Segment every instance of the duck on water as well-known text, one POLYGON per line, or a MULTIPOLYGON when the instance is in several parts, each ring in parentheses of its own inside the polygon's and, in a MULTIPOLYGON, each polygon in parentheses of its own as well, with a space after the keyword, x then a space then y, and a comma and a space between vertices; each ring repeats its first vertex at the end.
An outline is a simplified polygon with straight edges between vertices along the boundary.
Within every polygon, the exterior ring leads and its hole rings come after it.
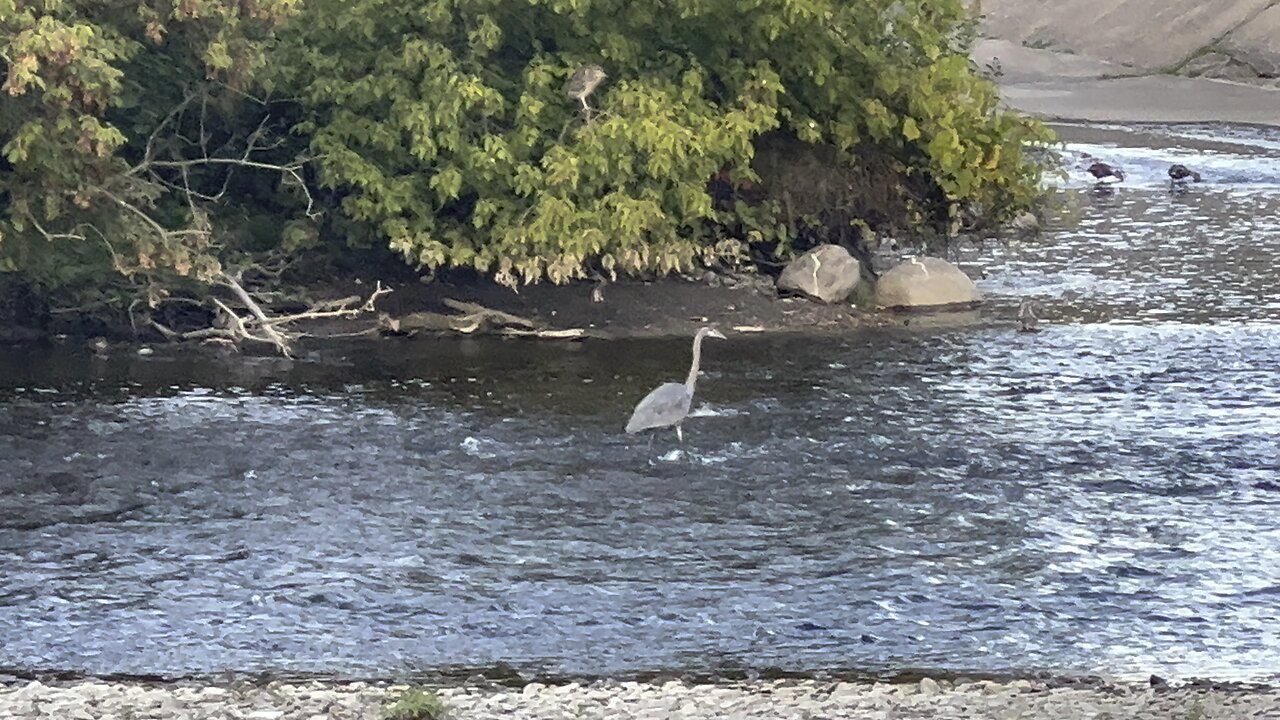
MULTIPOLYGON (((1087 172, 1095 178, 1099 186, 1109 186, 1125 181, 1126 177, 1124 172, 1119 168, 1104 162, 1094 162, 1087 168, 1087 172)), ((1200 183, 1203 177, 1196 171, 1192 170, 1183 164, 1173 164, 1168 169, 1167 173, 1174 185, 1184 185, 1189 182, 1200 183)))
POLYGON ((1184 184, 1189 181, 1198 183, 1202 181, 1202 177, 1198 172, 1191 170, 1186 166, 1181 164, 1174 164, 1168 170, 1168 175, 1175 184, 1184 184))
POLYGON ((1095 178, 1099 185, 1111 185, 1119 183, 1125 180, 1125 175, 1122 170, 1109 164, 1102 162, 1094 162, 1087 168, 1087 172, 1095 178))

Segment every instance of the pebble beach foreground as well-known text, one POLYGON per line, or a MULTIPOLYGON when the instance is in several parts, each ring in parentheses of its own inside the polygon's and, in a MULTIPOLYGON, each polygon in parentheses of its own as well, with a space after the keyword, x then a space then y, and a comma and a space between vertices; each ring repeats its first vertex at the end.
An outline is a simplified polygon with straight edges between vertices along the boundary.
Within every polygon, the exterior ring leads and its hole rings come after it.
MULTIPOLYGON (((608 682, 556 685, 532 683, 521 688, 489 687, 446 687, 433 690, 452 720, 575 718, 803 718, 1016 720, 1022 718, 1113 720, 1212 720, 1243 718, 1280 718, 1280 689, 1187 687, 1153 689, 1144 685, 1100 684, 1056 687, 1035 681, 949 683, 926 678, 917 683, 855 683, 806 680, 786 680, 720 684, 608 682)), ((250 684, 144 683, 87 680, 49 684, 33 681, 0 685, 0 718, 55 718, 60 720, 204 718, 250 720, 371 720, 386 717, 386 705, 407 690, 405 685, 321 682, 250 684)))

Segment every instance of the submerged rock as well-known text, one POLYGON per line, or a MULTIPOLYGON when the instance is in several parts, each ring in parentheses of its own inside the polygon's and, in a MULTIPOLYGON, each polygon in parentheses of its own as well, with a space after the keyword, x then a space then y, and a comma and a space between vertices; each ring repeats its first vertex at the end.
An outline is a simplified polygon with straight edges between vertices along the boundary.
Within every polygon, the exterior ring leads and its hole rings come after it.
POLYGON ((971 305, 982 301, 982 295, 971 279, 961 270, 946 260, 932 257, 912 258, 897 265, 882 276, 876 286, 876 305, 888 308, 914 308, 932 306, 971 305))
POLYGON ((826 303, 838 302, 848 297, 859 283, 861 270, 859 261, 854 258, 842 247, 828 244, 815 247, 787 265, 777 282, 777 289, 794 291, 826 303))
POLYGON ((1008 225, 1010 229, 1019 234, 1030 235, 1039 233, 1040 229, 1040 223, 1038 218, 1034 213, 1028 212, 1024 212, 1013 218, 1008 225))

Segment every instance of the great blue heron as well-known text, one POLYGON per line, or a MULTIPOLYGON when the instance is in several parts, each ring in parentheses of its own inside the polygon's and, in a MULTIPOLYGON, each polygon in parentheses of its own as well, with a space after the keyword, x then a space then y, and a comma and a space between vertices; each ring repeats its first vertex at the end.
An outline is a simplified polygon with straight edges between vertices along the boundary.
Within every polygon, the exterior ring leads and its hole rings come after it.
POLYGON ((1039 303, 1033 299, 1024 299, 1020 305, 1018 313, 1018 318, 1021 324, 1020 332, 1038 332, 1038 326, 1039 319, 1036 313, 1040 308, 1039 303))
POLYGON ((1198 172, 1191 170, 1184 165, 1180 164, 1174 164, 1168 170, 1168 175, 1175 184, 1184 183, 1189 179, 1193 182, 1201 182, 1202 178, 1198 172))
POLYGON ((1095 162, 1086 169, 1100 184, 1115 184, 1125 180, 1125 175, 1123 171, 1106 163, 1100 162, 1095 162))
POLYGON ((650 429, 674 426, 679 440, 683 442, 681 424, 687 417, 691 407, 700 365, 702 342, 707 337, 726 339, 723 334, 711 327, 702 327, 696 334, 693 341, 691 367, 685 383, 668 382, 661 385, 649 393, 636 407, 625 429, 627 433, 631 434, 650 429))
POLYGON ((591 112, 587 99, 608 75, 599 65, 591 65, 579 68, 572 74, 566 83, 564 91, 568 98, 579 101, 582 105, 587 122, 590 122, 591 112))

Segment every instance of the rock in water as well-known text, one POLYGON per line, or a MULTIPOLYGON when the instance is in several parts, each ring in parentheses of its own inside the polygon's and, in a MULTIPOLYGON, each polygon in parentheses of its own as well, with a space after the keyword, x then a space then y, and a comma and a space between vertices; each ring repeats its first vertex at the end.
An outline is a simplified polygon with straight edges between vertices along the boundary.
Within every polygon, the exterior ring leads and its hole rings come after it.
POLYGON ((912 308, 932 306, 969 305, 981 302, 982 295, 973 282, 964 272, 946 260, 932 257, 912 258, 897 265, 884 274, 879 280, 876 287, 876 301, 879 306, 890 308, 912 308))
POLYGON ((848 297, 860 281, 860 263, 842 247, 828 244, 815 247, 787 265, 777 282, 778 289, 794 291, 826 303, 838 302, 848 297))
POLYGON ((1038 233, 1040 229, 1040 225, 1038 217, 1034 213, 1028 212, 1024 212, 1012 219, 1009 223, 1010 228, 1017 233, 1029 235, 1038 233))

